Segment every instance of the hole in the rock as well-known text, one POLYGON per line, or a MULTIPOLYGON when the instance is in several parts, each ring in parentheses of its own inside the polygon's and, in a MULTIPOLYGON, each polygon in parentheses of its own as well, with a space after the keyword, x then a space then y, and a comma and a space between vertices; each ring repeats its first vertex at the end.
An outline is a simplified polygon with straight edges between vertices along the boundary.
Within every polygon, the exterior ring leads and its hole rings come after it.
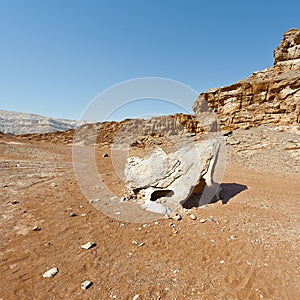
POLYGON ((173 195, 175 193, 171 190, 158 190, 154 191, 151 195, 151 199, 149 200, 154 201, 155 201, 160 198, 165 197, 169 197, 173 195))

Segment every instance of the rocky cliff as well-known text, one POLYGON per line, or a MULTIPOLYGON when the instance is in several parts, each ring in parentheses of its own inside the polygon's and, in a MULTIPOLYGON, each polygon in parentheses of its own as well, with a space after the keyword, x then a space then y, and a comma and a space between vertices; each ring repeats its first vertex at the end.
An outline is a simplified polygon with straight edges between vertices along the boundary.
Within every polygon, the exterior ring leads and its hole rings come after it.
POLYGON ((300 30, 296 29, 291 29, 285 33, 280 44, 274 51, 274 65, 262 71, 255 72, 251 76, 232 85, 209 90, 199 95, 193 106, 196 115, 201 113, 207 109, 208 102, 208 111, 213 111, 217 113, 219 118, 219 125, 224 129, 248 128, 248 127, 271 123, 285 125, 296 125, 300 124, 300 30))
POLYGON ((24 134, 18 138, 22 138, 39 141, 45 141, 57 143, 72 143, 75 137, 75 142, 87 145, 91 145, 95 144, 100 145, 108 145, 111 143, 127 143, 140 145, 144 146, 152 143, 152 139, 171 136, 197 134, 205 132, 205 129, 193 115, 183 114, 176 114, 173 115, 154 117, 150 119, 127 119, 120 122, 107 122, 90 124, 86 124, 76 129, 72 129, 64 132, 52 132, 40 134, 24 134))

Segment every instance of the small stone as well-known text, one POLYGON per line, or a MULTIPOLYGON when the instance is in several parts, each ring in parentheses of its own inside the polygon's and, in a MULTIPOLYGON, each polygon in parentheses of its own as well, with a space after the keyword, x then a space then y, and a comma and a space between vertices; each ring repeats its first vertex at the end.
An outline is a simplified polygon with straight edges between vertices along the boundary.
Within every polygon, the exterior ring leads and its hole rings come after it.
POLYGON ((58 186, 57 183, 51 183, 50 186, 53 187, 57 187, 58 186))
POLYGON ((71 214, 70 212, 70 217, 74 217, 78 215, 74 212, 72 212, 71 214))
POLYGON ((86 214, 80 214, 80 216, 84 217, 88 215, 86 214))
POLYGON ((172 232, 174 233, 172 234, 178 234, 178 231, 176 230, 172 232))
POLYGON ((198 218, 193 214, 190 214, 190 219, 195 220, 198 218))
POLYGON ((139 244, 138 247, 141 247, 145 245, 145 243, 143 242, 139 244))
POLYGON ((118 211, 114 213, 116 214, 114 215, 120 215, 122 213, 118 211))
POLYGON ((157 221, 154 222, 155 225, 159 225, 159 222, 157 221))
POLYGON ((48 242, 43 245, 47 247, 48 247, 52 245, 52 243, 50 242, 48 242))
POLYGON ((81 283, 81 288, 82 290, 86 290, 92 286, 94 284, 90 281, 87 280, 81 283))
POLYGON ((104 155, 103 153, 103 158, 109 157, 109 156, 106 152, 104 155))
POLYGON ((182 218, 180 214, 176 213, 177 214, 173 214, 169 217, 172 219, 176 221, 180 221, 182 218))
POLYGON ((83 208, 85 206, 81 205, 80 204, 79 208, 83 208))
POLYGON ((134 239, 131 243, 135 245, 138 245, 138 242, 135 240, 134 239))
POLYGON ((207 217, 207 221, 209 222, 213 222, 214 220, 214 219, 211 215, 208 219, 207 217))
POLYGON ((14 205, 20 203, 16 200, 13 200, 11 203, 14 205))
POLYGON ((230 235, 230 239, 233 240, 237 239, 236 238, 236 236, 234 235, 230 235))
POLYGON ((91 199, 88 201, 91 205, 92 204, 96 203, 100 201, 100 199, 91 199))
POLYGON ((92 248, 96 246, 96 243, 92 242, 87 242, 86 244, 82 245, 81 244, 81 248, 86 249, 87 250, 92 248))
POLYGON ((126 201, 126 197, 121 197, 119 202, 125 202, 126 201))
POLYGON ((228 136, 232 135, 233 132, 230 130, 231 131, 227 131, 223 133, 223 136, 228 136))
POLYGON ((32 229, 32 231, 39 231, 42 229, 38 226, 34 226, 32 229))
POLYGON ((139 296, 137 293, 133 298, 132 300, 136 300, 140 297, 139 296))
POLYGON ((58 272, 58 268, 56 267, 54 267, 50 269, 43 274, 43 278, 47 278, 54 277, 58 272))
POLYGON ((208 220, 204 219, 200 219, 201 224, 202 223, 204 223, 208 220))
POLYGON ((220 260, 220 263, 223 264, 226 262, 224 260, 220 260))

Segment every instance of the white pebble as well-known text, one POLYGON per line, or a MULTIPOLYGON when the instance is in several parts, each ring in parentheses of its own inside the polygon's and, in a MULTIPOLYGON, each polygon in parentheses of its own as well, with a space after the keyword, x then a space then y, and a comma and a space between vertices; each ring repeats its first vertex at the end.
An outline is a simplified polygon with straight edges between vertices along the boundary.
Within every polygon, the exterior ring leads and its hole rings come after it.
POLYGON ((81 248, 86 249, 87 250, 92 248, 96 246, 96 243, 92 242, 87 242, 87 243, 81 246, 81 248))
POLYGON ((190 219, 195 220, 198 218, 193 214, 190 214, 190 219))
POLYGON ((58 268, 56 267, 54 267, 50 269, 43 274, 43 278, 47 278, 54 277, 58 272, 58 268))
POLYGON ((93 283, 90 281, 87 280, 81 283, 81 288, 82 290, 86 290, 91 287, 93 283))

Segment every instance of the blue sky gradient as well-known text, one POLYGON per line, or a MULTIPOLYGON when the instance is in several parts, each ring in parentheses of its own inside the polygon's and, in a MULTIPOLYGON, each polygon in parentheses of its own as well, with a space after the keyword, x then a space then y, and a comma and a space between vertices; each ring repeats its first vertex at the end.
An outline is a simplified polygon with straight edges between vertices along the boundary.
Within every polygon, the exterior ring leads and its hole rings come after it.
MULTIPOLYGON (((208 1, 126 0, 93 1, 65 0, 40 1, 36 0, 0 0, 0 109, 12 110, 62 118, 79 119, 86 106, 97 94, 119 82, 139 77, 163 77, 179 81, 200 92, 210 88, 231 84, 252 74, 252 72, 273 65, 272 51, 280 42, 284 31, 295 27, 300 29, 300 1, 208 1)), ((147 107, 147 113, 168 113, 177 111, 174 107, 151 105, 149 103, 120 111, 115 118, 119 119, 141 115, 140 106, 147 107)))

